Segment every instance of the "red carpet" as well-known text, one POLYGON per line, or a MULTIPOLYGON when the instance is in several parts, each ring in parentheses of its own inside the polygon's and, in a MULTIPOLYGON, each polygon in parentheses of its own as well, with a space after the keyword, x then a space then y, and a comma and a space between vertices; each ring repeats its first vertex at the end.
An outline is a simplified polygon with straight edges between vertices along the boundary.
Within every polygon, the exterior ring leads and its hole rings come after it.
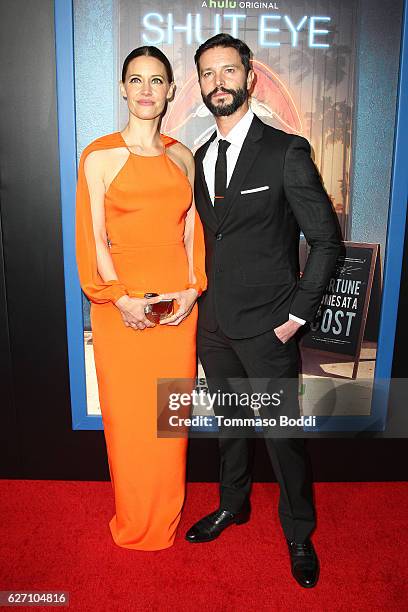
POLYGON ((217 486, 213 484, 191 484, 176 544, 170 549, 154 552, 141 552, 118 548, 111 539, 108 524, 114 510, 111 483, 47 481, 4 481, 0 483, 1 509, 0 542, 0 590, 64 590, 70 593, 70 610, 127 611, 165 610, 188 611, 205 609, 216 612, 265 611, 316 612, 359 611, 408 611, 408 574, 407 561, 408 539, 408 483, 323 483, 315 485, 318 514, 318 526, 313 539, 321 560, 321 576, 318 586, 310 590, 302 589, 291 579, 286 546, 277 518, 277 484, 255 484, 252 496, 253 511, 251 521, 245 525, 231 527, 215 542, 193 546, 184 540, 184 531, 196 520, 217 506, 217 486))

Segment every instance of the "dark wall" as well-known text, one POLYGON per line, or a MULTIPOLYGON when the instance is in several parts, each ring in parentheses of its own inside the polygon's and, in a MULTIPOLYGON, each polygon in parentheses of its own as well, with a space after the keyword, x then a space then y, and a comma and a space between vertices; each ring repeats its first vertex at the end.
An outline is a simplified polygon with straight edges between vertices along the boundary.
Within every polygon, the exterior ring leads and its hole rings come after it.
POLYGON ((397 378, 408 378, 408 358, 407 354, 408 340, 408 225, 406 222, 405 231, 405 235, 404 254, 402 268, 401 284, 400 293, 395 345, 394 347, 393 376, 397 378))
POLYGON ((19 459, 18 444, 16 444, 18 429, 16 419, 16 414, 15 405, 13 399, 12 368, 9 335, 4 262, 4 253, 2 236, 1 217, 1 200, 0 202, 0 348, 0 395, 1 401, 0 416, 1 420, 0 435, 0 463, 7 472, 11 472, 19 466, 19 459))
MULTIPOLYGON (((23 478, 93 478, 106 477, 106 465, 103 435, 99 432, 72 432, 71 427, 65 312, 56 112, 55 57, 53 1, 49 0, 1 0, 0 50, 3 61, 1 67, 1 82, 8 85, 1 88, 0 151, 1 183, 1 214, 5 276, 6 284, 0 286, 0 305, 6 298, 11 360, 13 404, 1 403, 1 419, 17 423, 15 427, 7 427, 8 449, 2 448, 1 475, 23 478), (18 454, 18 461, 6 461, 11 450, 18 454)), ((7 344, 0 348, 7 360, 7 344)))
MULTIPOLYGON (((0 20, 0 53, 5 60, 1 67, 1 89, 0 144, 0 341, 1 393, 0 476, 6 478, 71 479, 99 480, 109 478, 103 431, 72 431, 69 390, 59 184, 56 109, 53 4, 52 0, 2 0, 0 20)), ((405 480, 408 472, 406 440, 365 439, 322 439, 309 441, 316 480, 405 480)), ((212 440, 193 440, 190 445, 189 478, 193 480, 216 480, 218 475, 216 443, 212 440)), ((405 371, 403 355, 407 342, 407 318, 400 315, 407 304, 407 268, 405 264, 396 347, 394 372, 399 375, 405 371)), ((255 467, 255 479, 269 479, 271 475, 266 454, 260 446, 255 467)))

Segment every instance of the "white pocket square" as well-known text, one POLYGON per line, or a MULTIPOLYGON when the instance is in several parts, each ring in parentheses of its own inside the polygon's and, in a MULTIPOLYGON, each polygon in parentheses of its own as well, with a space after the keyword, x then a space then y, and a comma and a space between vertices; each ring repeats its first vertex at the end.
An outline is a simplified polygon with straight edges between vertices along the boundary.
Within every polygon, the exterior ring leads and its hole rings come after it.
POLYGON ((252 189, 243 190, 239 193, 243 194, 246 194, 263 191, 269 189, 269 186, 262 186, 264 187, 260 187, 252 189))

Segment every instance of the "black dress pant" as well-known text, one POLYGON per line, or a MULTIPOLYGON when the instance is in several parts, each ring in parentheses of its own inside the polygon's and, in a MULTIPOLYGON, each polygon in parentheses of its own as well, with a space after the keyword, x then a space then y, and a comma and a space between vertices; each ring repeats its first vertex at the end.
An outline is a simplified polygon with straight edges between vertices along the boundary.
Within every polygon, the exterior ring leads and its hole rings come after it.
MULTIPOLYGON (((296 404, 297 402, 297 383, 299 372, 299 352, 296 339, 292 338, 285 344, 281 343, 272 330, 255 337, 246 339, 232 339, 225 336, 219 327, 214 333, 199 327, 197 341, 199 357, 205 372, 210 392, 215 394, 219 391, 227 393, 245 388, 245 379, 266 379, 291 379, 296 382, 296 404)), ((280 487, 279 516, 286 539, 302 542, 310 535, 315 526, 315 512, 313 500, 311 465, 304 438, 273 437, 269 434, 263 435, 274 472, 280 487)), ((220 507, 235 513, 239 512, 243 505, 249 498, 251 483, 251 468, 255 438, 235 437, 226 434, 219 438, 220 458, 220 507)), ((228 409, 214 406, 215 411, 228 417, 228 409)))

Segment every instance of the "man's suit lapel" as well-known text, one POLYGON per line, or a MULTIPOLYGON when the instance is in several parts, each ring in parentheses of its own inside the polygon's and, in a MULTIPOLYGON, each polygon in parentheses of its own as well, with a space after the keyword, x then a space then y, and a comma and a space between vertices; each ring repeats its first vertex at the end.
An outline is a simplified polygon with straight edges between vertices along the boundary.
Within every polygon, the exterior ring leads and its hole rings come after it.
POLYGON ((237 197, 244 182, 246 177, 254 164, 261 147, 261 141, 264 125, 255 115, 243 144, 230 181, 226 192, 225 201, 225 210, 218 224, 219 228, 223 224, 237 197))
POLYGON ((210 197, 205 177, 203 166, 203 160, 210 144, 216 137, 215 131, 207 142, 196 155, 196 171, 198 175, 199 185, 202 195, 203 206, 199 209, 200 215, 210 228, 216 231, 221 227, 230 211, 244 181, 251 169, 261 148, 261 141, 264 125, 255 115, 254 117, 242 147, 226 192, 225 202, 225 210, 220 220, 218 218, 215 212, 213 204, 210 197))
POLYGON ((196 155, 196 169, 198 176, 199 184, 203 197, 203 201, 204 205, 199 212, 203 215, 207 224, 215 230, 218 225, 218 220, 209 193, 208 187, 205 178, 203 164, 203 160, 210 144, 216 137, 216 131, 214 131, 210 138, 196 155))

